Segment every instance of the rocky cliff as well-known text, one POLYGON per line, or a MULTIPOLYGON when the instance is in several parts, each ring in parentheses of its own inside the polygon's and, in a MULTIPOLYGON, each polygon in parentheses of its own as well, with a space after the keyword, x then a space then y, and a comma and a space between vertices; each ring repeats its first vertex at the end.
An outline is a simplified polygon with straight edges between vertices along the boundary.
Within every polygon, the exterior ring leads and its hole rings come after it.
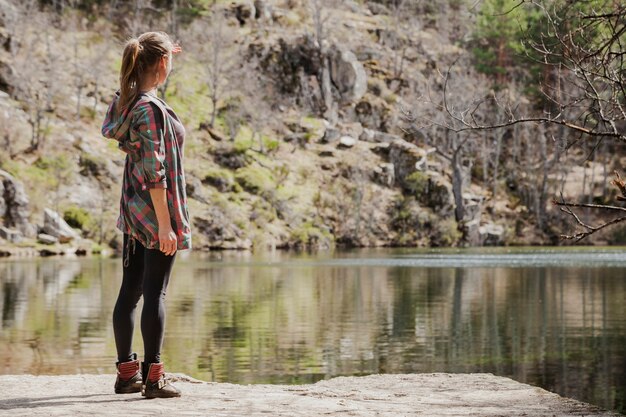
MULTIPOLYGON (((134 11, 113 25, 105 18, 129 12, 95 4, 91 11, 36 6, 0 0, 0 138, 5 148, 0 160, 0 211, 3 221, 0 236, 8 242, 28 244, 36 239, 44 243, 88 239, 103 245, 119 246, 120 235, 114 230, 124 155, 100 135, 100 124, 117 82, 122 40, 130 33, 163 28, 178 38, 185 51, 174 61, 174 70, 162 94, 186 123, 187 135, 185 162, 190 209, 194 230, 195 249, 328 248, 335 246, 431 246, 533 244, 554 243, 559 224, 537 224, 537 210, 522 191, 535 189, 540 178, 530 169, 513 181, 505 170, 509 144, 526 133, 510 133, 504 145, 492 138, 462 149, 436 129, 417 126, 410 117, 428 98, 435 109, 443 88, 442 76, 454 61, 460 64, 459 75, 466 77, 468 95, 486 83, 472 68, 471 57, 458 33, 471 28, 472 16, 449 7, 420 17, 402 16, 393 4, 345 2, 332 6, 322 2, 276 1, 234 2, 201 10, 192 16, 165 7, 134 11)), ((581 167, 588 189, 599 190, 606 181, 597 162, 581 167)), ((562 172, 543 170, 546 196, 572 182, 562 172)))

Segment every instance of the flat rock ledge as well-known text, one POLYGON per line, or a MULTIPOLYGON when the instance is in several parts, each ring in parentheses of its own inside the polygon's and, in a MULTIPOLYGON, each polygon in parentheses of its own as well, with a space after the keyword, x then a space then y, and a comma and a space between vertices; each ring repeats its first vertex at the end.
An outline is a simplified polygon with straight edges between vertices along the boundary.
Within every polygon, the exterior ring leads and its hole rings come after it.
POLYGON ((360 377, 339 377, 309 385, 241 385, 203 382, 183 375, 173 375, 176 385, 184 392, 181 398, 145 400, 140 394, 117 395, 113 393, 114 375, 33 376, 27 375, 0 376, 0 416, 66 416, 70 415, 133 416, 165 415, 170 416, 334 416, 571 416, 614 416, 618 415, 578 401, 562 397, 542 389, 490 374, 439 374, 413 374, 375 375, 360 377))

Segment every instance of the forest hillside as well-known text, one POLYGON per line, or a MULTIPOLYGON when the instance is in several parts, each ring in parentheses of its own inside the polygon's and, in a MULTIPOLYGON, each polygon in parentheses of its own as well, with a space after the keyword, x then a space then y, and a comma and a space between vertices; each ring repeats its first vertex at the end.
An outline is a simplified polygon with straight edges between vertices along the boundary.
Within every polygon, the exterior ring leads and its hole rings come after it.
MULTIPOLYGON (((0 0, 0 181, 1 244, 53 249, 58 242, 87 251, 120 246, 121 235, 116 229, 124 155, 112 140, 101 137, 100 126, 117 86, 124 41, 149 30, 166 30, 184 49, 174 58, 172 74, 160 92, 181 118, 186 126, 185 167, 195 249, 330 248, 336 246, 421 246, 528 245, 559 244, 559 234, 572 232, 572 220, 551 203, 556 198, 592 203, 612 202, 616 193, 609 184, 614 171, 623 165, 621 142, 582 139, 559 125, 521 123, 494 129, 454 131, 445 108, 470 109, 482 98, 487 102, 470 115, 481 123, 494 124, 506 116, 499 104, 504 100, 521 113, 547 108, 547 94, 540 86, 559 75, 532 58, 521 42, 539 18, 536 10, 509 0, 368 1, 282 0, 233 1, 184 0, 24 0, 0 0)), ((585 243, 620 244, 626 231, 618 226, 591 236, 585 243)), ((595 222, 594 212, 582 211, 583 221, 595 222)))

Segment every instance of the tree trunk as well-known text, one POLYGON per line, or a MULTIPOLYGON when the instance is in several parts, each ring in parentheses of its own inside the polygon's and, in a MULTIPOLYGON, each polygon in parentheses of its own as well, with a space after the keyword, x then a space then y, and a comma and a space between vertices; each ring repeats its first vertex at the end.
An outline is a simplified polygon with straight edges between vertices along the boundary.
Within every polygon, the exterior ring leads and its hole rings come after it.
POLYGON ((496 135, 496 141, 495 154, 493 159, 493 163, 492 190, 492 194, 495 198, 497 191, 498 182, 499 168, 499 161, 501 152, 503 135, 496 135))
POLYGON ((330 66, 329 59, 324 52, 322 55, 322 64, 321 85, 324 109, 323 107, 322 112, 323 117, 329 119, 333 119, 333 114, 334 106, 331 87, 330 66))
POLYGON ((463 177, 461 161, 461 148, 459 145, 455 150, 452 156, 452 164, 453 172, 452 185, 455 204, 455 218, 458 224, 463 221, 465 214, 462 194, 463 188, 463 177))

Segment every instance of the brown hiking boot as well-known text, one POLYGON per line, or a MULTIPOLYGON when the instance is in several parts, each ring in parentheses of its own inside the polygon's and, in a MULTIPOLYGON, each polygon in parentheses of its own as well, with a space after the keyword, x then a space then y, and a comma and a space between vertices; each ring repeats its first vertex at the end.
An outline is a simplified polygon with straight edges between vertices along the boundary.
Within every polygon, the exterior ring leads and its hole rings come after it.
POLYGON ((167 398, 180 397, 182 393, 165 378, 163 362, 157 363, 149 363, 147 364, 142 362, 142 368, 144 371, 144 383, 142 393, 142 395, 149 399, 152 398, 167 398))
POLYGON ((117 376, 114 388, 115 388, 115 393, 120 394, 134 393, 141 392, 142 376, 140 369, 139 362, 135 353, 133 353, 132 356, 133 360, 125 362, 116 362, 117 372, 117 376))

